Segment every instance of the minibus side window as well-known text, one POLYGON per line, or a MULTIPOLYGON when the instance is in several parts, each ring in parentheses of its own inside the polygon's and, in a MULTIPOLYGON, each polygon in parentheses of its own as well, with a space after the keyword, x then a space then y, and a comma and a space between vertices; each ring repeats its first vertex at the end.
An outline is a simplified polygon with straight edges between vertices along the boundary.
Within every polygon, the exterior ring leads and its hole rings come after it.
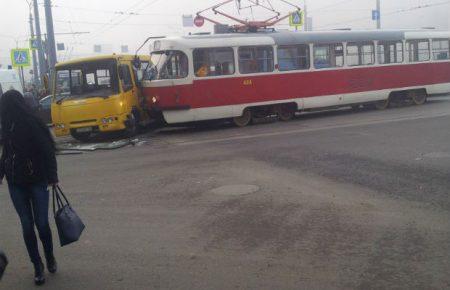
POLYGON ((436 60, 448 60, 450 57, 450 50, 449 46, 450 40, 446 39, 433 39, 433 59, 436 60))
POLYGON ((375 62, 375 58, 374 43, 347 43, 347 65, 352 66, 373 65, 375 62))
POLYGON ((273 47, 269 46, 254 46, 250 47, 239 47, 239 69, 241 74, 261 73, 268 72, 273 72, 274 68, 274 56, 273 47))
POLYGON ((411 41, 407 41, 407 52, 408 58, 410 62, 421 62, 430 60, 430 52, 429 41, 427 40, 409 40, 411 41))
POLYGON ((126 92, 132 89, 133 87, 132 79, 129 67, 128 65, 120 65, 121 74, 121 78, 122 82, 123 91, 126 92))
POLYGON ((193 51, 194 63, 194 72, 197 77, 207 77, 216 76, 233 75, 235 72, 235 67, 234 52, 232 48, 202 48, 200 49, 196 49, 193 51))
POLYGON ((402 63, 404 59, 403 54, 403 42, 399 41, 379 41, 378 44, 377 50, 378 54, 378 59, 380 64, 401 63, 402 63))
POLYGON ((341 67, 344 65, 343 44, 330 44, 324 45, 314 45, 314 65, 316 69, 330 68, 337 67, 341 67))
POLYGON ((279 71, 305 70, 310 68, 310 58, 309 56, 310 52, 309 45, 292 45, 288 46, 279 46, 277 51, 278 59, 279 71))

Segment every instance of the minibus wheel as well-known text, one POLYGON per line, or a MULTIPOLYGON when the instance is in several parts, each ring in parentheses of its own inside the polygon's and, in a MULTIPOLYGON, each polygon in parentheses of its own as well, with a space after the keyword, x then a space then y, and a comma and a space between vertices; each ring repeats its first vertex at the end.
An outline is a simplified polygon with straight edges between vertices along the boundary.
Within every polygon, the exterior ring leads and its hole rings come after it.
POLYGON ((245 109, 242 115, 243 116, 233 118, 232 120, 235 126, 240 127, 244 127, 250 124, 252 120, 252 111, 249 109, 245 109))

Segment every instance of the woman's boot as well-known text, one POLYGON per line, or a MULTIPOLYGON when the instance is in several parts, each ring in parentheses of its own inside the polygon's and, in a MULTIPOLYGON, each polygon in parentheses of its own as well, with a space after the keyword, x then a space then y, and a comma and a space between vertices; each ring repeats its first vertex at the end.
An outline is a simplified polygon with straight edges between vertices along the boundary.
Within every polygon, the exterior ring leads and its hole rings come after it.
POLYGON ((44 265, 41 261, 36 264, 34 264, 35 274, 34 278, 35 284, 39 286, 44 284, 45 282, 44 269, 44 265))
POLYGON ((47 267, 48 271, 53 274, 57 272, 57 263, 55 257, 52 255, 48 257, 46 257, 47 267))

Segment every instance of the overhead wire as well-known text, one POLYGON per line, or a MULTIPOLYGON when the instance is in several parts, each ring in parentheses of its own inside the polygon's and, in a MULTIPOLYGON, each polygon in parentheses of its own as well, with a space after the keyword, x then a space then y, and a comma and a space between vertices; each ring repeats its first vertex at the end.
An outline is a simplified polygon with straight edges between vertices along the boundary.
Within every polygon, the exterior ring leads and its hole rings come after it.
MULTIPOLYGON (((110 23, 104 23, 100 24, 103 26, 100 28, 99 29, 100 31, 93 35, 88 39, 93 38, 99 34, 104 33, 100 30, 105 29, 107 29, 108 26, 112 24, 111 23, 114 19, 114 18, 110 20, 110 23)), ((139 0, 136 2, 127 9, 128 10, 129 10, 133 9, 141 4, 147 0, 139 0)), ((78 37, 78 39, 74 40, 73 44, 76 46, 78 44, 76 43, 81 44, 78 37)), ((57 4, 54 4, 55 7, 61 7, 57 4)), ((75 23, 74 21, 70 22, 71 21, 65 23, 69 23, 70 26, 72 22, 75 23)), ((121 17, 124 15, 120 15, 117 17, 121 17)), ((53 22, 57 22, 59 21, 55 21, 53 22)))
MULTIPOLYGON (((115 22, 112 22, 114 19, 111 20, 112 23, 109 24, 104 27, 100 28, 98 32, 93 35, 88 39, 91 39, 106 32, 127 20, 134 15, 120 15, 118 18, 120 19, 115 22), (126 17, 121 17, 121 16, 125 16, 126 17)), ((131 11, 145 2, 147 0, 142 0, 138 1, 133 5, 129 8, 127 10, 128 12, 132 12, 131 11)), ((140 8, 140 10, 142 10, 154 4, 161 0, 154 0, 140 8)))
MULTIPOLYGON (((170 25, 166 23, 165 24, 159 23, 152 24, 138 23, 126 24, 128 23, 123 23, 133 16, 137 16, 136 13, 130 13, 135 10, 141 11, 154 4, 160 0, 154 0, 149 3, 143 3, 148 0, 141 0, 136 2, 130 6, 126 9, 127 13, 124 13, 116 17, 111 19, 110 22, 101 22, 79 21, 75 21, 79 24, 100 25, 101 27, 97 29, 95 33, 90 35, 86 38, 81 41, 79 36, 78 41, 78 45, 83 44, 83 42, 88 42, 93 39, 115 27, 120 24, 124 25, 133 26, 143 26, 147 25, 149 26, 162 25, 166 26, 170 25)), ((55 20, 55 22, 69 22, 62 20, 55 20)))
MULTIPOLYGON (((450 4, 450 0, 441 2, 436 3, 432 3, 423 5, 420 5, 408 8, 399 9, 389 12, 383 14, 384 17, 403 13, 422 9, 435 7, 450 4)), ((365 17, 363 17, 355 18, 344 21, 332 23, 318 27, 318 29, 321 29, 329 27, 343 24, 352 23, 368 19, 366 15, 365 17)))
MULTIPOLYGON (((66 50, 65 57, 64 55, 65 60, 69 58, 71 58, 70 57, 74 50, 77 45, 76 42, 77 44, 79 36, 78 34, 74 34, 74 32, 73 27, 71 22, 69 25, 72 33, 73 41, 76 43, 70 47, 67 47, 66 50)), ((69 12, 71 16, 71 18, 75 18, 75 15, 71 9, 69 9, 69 12)))
MULTIPOLYGON (((63 23, 72 24, 70 23, 77 24, 96 25, 107 25, 110 23, 106 22, 99 22, 85 21, 81 21, 61 20, 57 19, 53 21, 57 23, 63 23)), ((161 26, 172 25, 176 25, 179 23, 124 23, 121 25, 128 26, 147 26, 145 25, 152 26, 161 26)))
POLYGON ((357 0, 344 0, 342 1, 341 1, 331 4, 318 8, 309 10, 309 11, 307 12, 312 13, 316 11, 321 12, 328 9, 344 4, 349 2, 353 2, 357 0))
MULTIPOLYGON (((102 27, 98 28, 98 31, 94 34, 89 37, 89 39, 93 38, 98 35, 104 32, 102 31, 108 27, 108 26, 112 25, 115 18, 111 18, 109 22, 104 24, 102 27)), ((128 8, 125 10, 129 11, 145 1, 146 0, 140 0, 136 2, 128 8)), ((120 15, 116 17, 119 18, 121 18, 125 15, 120 15)))
POLYGON ((119 15, 142 16, 178 16, 178 14, 160 13, 151 13, 133 12, 129 12, 121 10, 108 10, 98 9, 79 7, 60 5, 53 5, 52 7, 56 8, 65 9, 78 10, 80 11, 91 12, 108 14, 119 15))
MULTIPOLYGON (((328 10, 334 7, 347 3, 357 1, 355 0, 343 0, 332 4, 327 5, 317 8, 313 9, 309 9, 308 12, 309 14, 313 14, 315 12, 319 12, 323 13, 323 12, 328 10)), ((286 21, 283 23, 279 23, 275 26, 281 27, 279 26, 286 26, 290 25, 286 23, 286 21)), ((294 4, 289 4, 292 5, 294 4)))

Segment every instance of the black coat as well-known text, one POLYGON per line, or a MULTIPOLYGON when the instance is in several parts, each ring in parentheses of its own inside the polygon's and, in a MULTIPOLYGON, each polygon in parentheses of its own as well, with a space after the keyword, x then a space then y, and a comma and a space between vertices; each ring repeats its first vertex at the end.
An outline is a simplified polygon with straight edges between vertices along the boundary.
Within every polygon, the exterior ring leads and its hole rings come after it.
POLYGON ((52 184, 58 182, 57 167, 54 144, 48 132, 44 132, 43 129, 36 124, 18 121, 13 123, 8 130, 7 136, 3 136, 3 151, 0 163, 0 177, 2 180, 5 174, 9 184, 25 184, 44 183, 52 184))

